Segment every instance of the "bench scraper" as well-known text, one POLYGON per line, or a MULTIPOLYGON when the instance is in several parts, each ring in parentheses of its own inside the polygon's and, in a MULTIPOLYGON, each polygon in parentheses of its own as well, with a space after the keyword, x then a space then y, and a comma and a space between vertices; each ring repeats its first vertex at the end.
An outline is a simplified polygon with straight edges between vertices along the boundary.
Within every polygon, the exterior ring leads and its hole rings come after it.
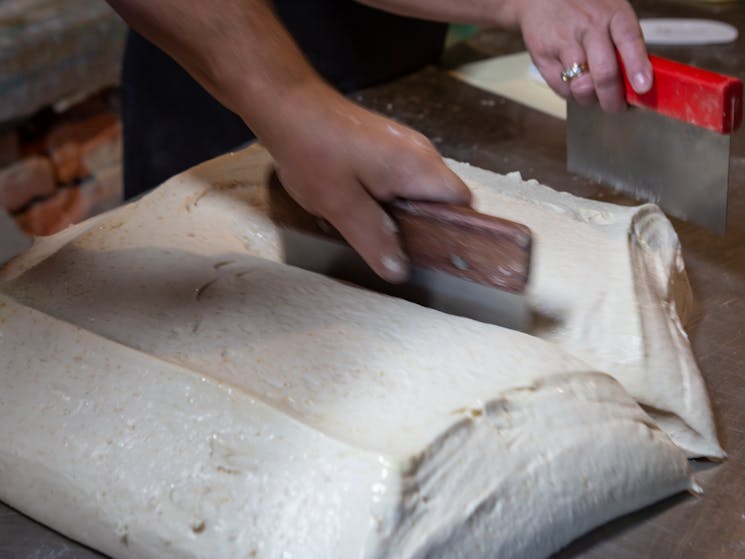
POLYGON ((654 75, 654 85, 647 94, 639 95, 633 90, 624 72, 625 93, 629 108, 621 113, 605 113, 598 106, 582 107, 572 102, 567 105, 567 165, 569 170, 628 193, 637 198, 657 203, 671 215, 694 222, 721 233, 725 231, 726 223, 731 134, 741 125, 743 82, 738 79, 697 68, 655 56, 650 56, 654 75))
POLYGON ((378 277, 361 258, 329 224, 305 211, 284 190, 274 175, 270 183, 270 216, 279 226, 286 263, 445 312, 523 331, 529 328, 531 314, 524 293, 528 278, 532 239, 530 230, 521 224, 477 212, 469 207, 440 203, 397 200, 386 205, 386 209, 396 222, 403 247, 412 265, 410 277, 404 284, 391 284, 378 277))

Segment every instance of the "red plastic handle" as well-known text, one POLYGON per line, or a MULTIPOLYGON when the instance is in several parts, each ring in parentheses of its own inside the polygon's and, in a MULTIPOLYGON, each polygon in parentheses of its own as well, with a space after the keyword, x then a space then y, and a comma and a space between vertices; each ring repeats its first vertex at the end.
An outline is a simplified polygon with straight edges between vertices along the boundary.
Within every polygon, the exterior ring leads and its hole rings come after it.
POLYGON ((664 115, 724 134, 728 134, 736 131, 742 122, 743 102, 743 82, 736 78, 716 73, 651 55, 650 59, 653 68, 654 82, 652 89, 644 95, 637 94, 633 89, 624 70, 624 78, 627 102, 632 105, 654 110, 664 115))

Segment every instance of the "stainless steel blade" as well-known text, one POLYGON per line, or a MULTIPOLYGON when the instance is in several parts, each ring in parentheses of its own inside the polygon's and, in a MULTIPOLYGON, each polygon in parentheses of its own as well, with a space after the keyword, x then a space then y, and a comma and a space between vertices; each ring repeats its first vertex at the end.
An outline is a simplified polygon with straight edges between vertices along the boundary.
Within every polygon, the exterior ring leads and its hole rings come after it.
POLYGON ((0 267, 14 257, 30 247, 32 243, 31 239, 20 231, 11 217, 0 206, 0 267))
POLYGON ((567 107, 567 162, 569 170, 610 186, 640 199, 655 202, 673 216, 692 221, 720 233, 724 233, 726 222, 730 151, 730 136, 721 134, 661 115, 653 111, 631 107, 622 113, 604 113, 599 106, 581 107, 570 101, 567 107))
POLYGON ((281 234, 285 263, 349 282, 368 289, 403 299, 448 313, 527 332, 530 325, 530 311, 524 296, 489 287, 442 272, 418 268, 413 269, 409 280, 403 284, 391 284, 378 277, 354 250, 344 243, 293 229, 283 228, 281 234))

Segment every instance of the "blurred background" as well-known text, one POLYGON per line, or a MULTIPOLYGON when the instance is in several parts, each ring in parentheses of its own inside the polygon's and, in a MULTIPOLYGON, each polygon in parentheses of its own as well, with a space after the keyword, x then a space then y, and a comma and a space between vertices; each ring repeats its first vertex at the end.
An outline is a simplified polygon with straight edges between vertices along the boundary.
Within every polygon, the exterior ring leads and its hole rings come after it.
POLYGON ((120 203, 122 196, 121 145, 121 126, 119 118, 119 70, 126 32, 124 22, 102 0, 0 0, 0 201, 23 231, 36 235, 48 235, 120 203))

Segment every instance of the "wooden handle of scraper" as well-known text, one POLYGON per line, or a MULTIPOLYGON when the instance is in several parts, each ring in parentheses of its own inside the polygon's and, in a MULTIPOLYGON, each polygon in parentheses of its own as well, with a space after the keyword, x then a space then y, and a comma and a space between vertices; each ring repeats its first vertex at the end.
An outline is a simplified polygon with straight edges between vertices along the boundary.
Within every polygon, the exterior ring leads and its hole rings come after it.
MULTIPOLYGON (((384 206, 397 223, 403 247, 412 263, 419 267, 438 270, 479 283, 515 293, 523 293, 528 279, 532 240, 530 230, 524 225, 478 212, 468 207, 439 203, 404 200, 396 200, 384 206)), ((275 172, 269 177, 269 210, 271 219, 280 226, 345 242, 340 234, 325 221, 309 213, 293 200, 281 185, 275 172)))
POLYGON ((398 226, 403 248, 413 264, 420 267, 438 270, 482 284, 517 293, 523 292, 528 280, 532 240, 531 231, 524 225, 490 215, 480 213, 469 207, 442 203, 405 200, 397 200, 386 205, 398 226))
MULTIPOLYGON (((737 130, 742 121, 743 103, 743 82, 739 79, 694 67, 656 56, 650 54, 654 78, 653 85, 650 91, 642 95, 634 91, 624 70, 625 93, 627 102, 632 105, 653 110, 666 116, 723 134, 729 134, 737 130)), ((623 65, 619 56, 619 61, 623 71, 623 65)))

